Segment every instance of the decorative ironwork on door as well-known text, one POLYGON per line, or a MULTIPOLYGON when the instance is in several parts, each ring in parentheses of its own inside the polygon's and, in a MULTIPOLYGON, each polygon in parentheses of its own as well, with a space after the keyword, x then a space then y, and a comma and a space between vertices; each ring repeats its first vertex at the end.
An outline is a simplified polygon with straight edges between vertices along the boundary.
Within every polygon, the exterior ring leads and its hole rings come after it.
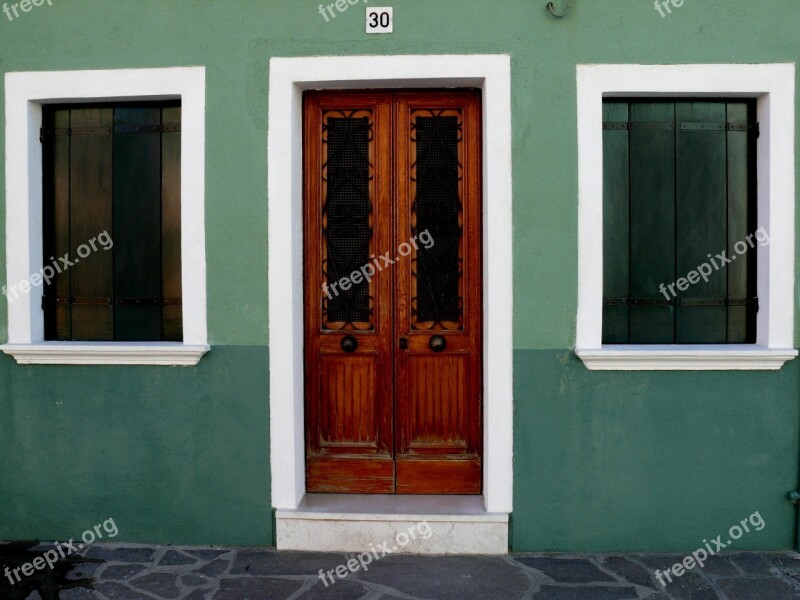
MULTIPOLYGON (((373 178, 373 165, 370 159, 370 144, 374 136, 372 110, 336 110, 323 113, 322 139, 323 145, 322 188, 325 199, 322 210, 323 255, 322 260, 323 281, 330 287, 370 261, 373 226, 373 208, 370 199, 370 183, 373 178)), ((322 295, 323 326, 330 330, 368 330, 373 328, 374 292, 370 281, 363 280, 335 293, 322 295)))
POLYGON ((411 166, 412 193, 414 198, 411 219, 414 236, 426 230, 435 242, 431 247, 419 247, 413 262, 411 308, 413 329, 426 330, 458 330, 463 327, 462 252, 463 225, 462 218, 462 163, 458 155, 459 145, 462 140, 462 109, 436 110, 412 110, 411 117, 411 143, 417 159, 411 166))

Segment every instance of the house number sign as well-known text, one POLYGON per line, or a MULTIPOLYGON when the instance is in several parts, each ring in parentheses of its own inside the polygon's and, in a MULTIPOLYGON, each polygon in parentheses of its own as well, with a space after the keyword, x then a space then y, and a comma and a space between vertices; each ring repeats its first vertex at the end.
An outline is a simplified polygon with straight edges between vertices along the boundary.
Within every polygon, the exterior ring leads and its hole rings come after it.
POLYGON ((368 7, 366 9, 366 33, 370 34, 393 33, 393 7, 368 7))

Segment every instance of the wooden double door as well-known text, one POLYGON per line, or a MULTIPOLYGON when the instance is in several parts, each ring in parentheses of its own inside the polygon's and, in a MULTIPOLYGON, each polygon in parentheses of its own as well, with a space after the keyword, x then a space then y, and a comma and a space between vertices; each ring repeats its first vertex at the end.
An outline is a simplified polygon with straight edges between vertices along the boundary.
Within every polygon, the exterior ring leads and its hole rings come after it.
POLYGON ((369 92, 307 93, 304 97, 304 167, 306 470, 308 492, 428 494, 478 494, 482 492, 481 219, 480 93, 475 90, 436 92, 369 92))

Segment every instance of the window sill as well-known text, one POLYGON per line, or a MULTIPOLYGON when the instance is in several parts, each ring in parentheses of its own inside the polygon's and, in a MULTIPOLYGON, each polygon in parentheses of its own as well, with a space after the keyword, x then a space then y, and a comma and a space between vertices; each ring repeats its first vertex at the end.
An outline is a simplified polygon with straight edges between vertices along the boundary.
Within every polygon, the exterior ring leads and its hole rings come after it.
POLYGON ((163 342, 37 342, 29 344, 8 344, 0 346, 0 350, 14 357, 18 364, 102 365, 155 365, 188 366, 196 365, 204 354, 210 350, 209 345, 185 345, 181 343, 163 342))
POLYGON ((605 345, 595 349, 577 349, 576 354, 590 370, 644 371, 649 370, 777 370, 786 362, 798 356, 798 351, 794 349, 774 349, 756 345, 605 345))

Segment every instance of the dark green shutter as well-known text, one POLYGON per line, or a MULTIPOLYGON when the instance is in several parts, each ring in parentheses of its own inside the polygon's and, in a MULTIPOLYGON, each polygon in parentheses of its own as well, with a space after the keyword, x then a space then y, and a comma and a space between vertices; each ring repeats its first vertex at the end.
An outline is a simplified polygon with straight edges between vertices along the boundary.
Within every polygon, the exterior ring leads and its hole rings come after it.
POLYGON ((113 122, 113 110, 102 108, 80 108, 70 111, 70 128, 77 133, 68 136, 70 149, 69 179, 70 183, 69 212, 69 239, 70 261, 78 261, 65 272, 71 283, 71 340, 113 340, 113 312, 110 300, 113 296, 113 281, 110 276, 113 265, 111 252, 94 252, 82 260, 78 255, 78 247, 104 231, 112 231, 112 204, 113 152, 112 137, 109 133, 113 122))
POLYGON ((162 162, 161 166, 162 178, 161 232, 162 290, 164 301, 162 309, 162 336, 165 341, 182 341, 182 311, 181 229, 181 146, 180 141, 181 107, 163 108, 162 115, 162 124, 170 131, 164 131, 161 136, 162 162))
POLYGON ((755 157, 755 114, 752 102, 698 101, 609 101, 604 103, 604 306, 603 343, 665 344, 746 343, 755 342, 755 248, 750 248, 725 267, 714 269, 707 282, 701 280, 682 291, 675 285, 676 298, 662 290, 714 258, 723 251, 735 256, 734 244, 756 230, 755 157))
MULTIPOLYGON (((728 192, 727 199, 728 221, 728 256, 735 255, 734 245, 753 233, 758 228, 756 199, 757 195, 755 136, 752 129, 756 121, 756 109, 753 103, 727 103, 727 121, 730 127, 727 133, 727 160, 728 192), (747 124, 747 129, 742 129, 741 124, 747 124)), ((757 290, 756 271, 757 252, 755 247, 727 266, 728 275, 727 294, 729 304, 727 317, 728 343, 754 343, 756 339, 757 290)))
POLYGON ((632 103, 630 107, 630 233, 630 329, 629 342, 634 344, 655 343, 671 343, 673 339, 674 310, 659 291, 660 282, 671 282, 675 269, 675 174, 674 105, 665 103, 632 103))
POLYGON ((116 108, 115 113, 114 158, 114 277, 115 301, 114 320, 115 340, 144 341, 161 340, 161 306, 148 300, 161 297, 161 133, 150 128, 160 125, 161 111, 156 108, 116 108))
MULTIPOLYGON (((604 234, 603 254, 604 260, 604 296, 606 300, 603 313, 603 329, 606 343, 627 343, 629 338, 628 328, 629 308, 627 301, 629 294, 630 229, 629 194, 629 139, 627 127, 610 127, 604 131, 604 197, 603 222, 604 234)), ((628 105, 624 103, 605 103, 604 108, 604 122, 628 124, 628 105)))
POLYGON ((46 340, 178 341, 182 340, 180 245, 180 107, 174 104, 151 104, 81 107, 48 107, 44 112, 42 137, 44 148, 44 265, 51 265, 66 253, 75 264, 56 277, 44 290, 45 330, 46 340), (77 249, 105 231, 113 239, 113 249, 105 250, 98 239, 89 256, 79 257, 77 249))

